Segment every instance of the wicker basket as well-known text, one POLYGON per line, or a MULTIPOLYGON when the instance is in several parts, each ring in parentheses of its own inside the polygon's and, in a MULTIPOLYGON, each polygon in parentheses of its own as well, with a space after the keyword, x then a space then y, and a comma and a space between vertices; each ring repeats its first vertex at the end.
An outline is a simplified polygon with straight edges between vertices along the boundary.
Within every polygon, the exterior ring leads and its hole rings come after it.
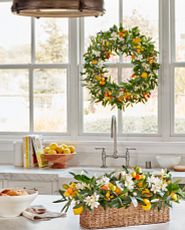
POLYGON ((140 204, 137 208, 130 206, 129 208, 125 209, 124 207, 119 209, 113 208, 108 208, 105 210, 100 206, 93 211, 94 212, 86 211, 80 216, 80 225, 83 227, 88 229, 103 228, 118 227, 125 226, 144 225, 149 224, 164 223, 169 221, 169 209, 168 207, 164 207, 159 211, 155 209, 148 211, 144 211, 141 206, 140 204))

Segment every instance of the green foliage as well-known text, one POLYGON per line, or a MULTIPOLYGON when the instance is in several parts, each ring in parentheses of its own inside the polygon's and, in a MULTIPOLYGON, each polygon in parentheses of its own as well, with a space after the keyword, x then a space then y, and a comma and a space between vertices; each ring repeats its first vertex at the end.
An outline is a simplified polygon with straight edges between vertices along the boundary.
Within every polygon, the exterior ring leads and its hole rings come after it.
POLYGON ((89 177, 88 174, 84 173, 79 174, 71 173, 76 181, 63 185, 63 189, 59 190, 62 198, 54 202, 66 202, 62 210, 66 212, 74 200, 74 207, 73 207, 75 214, 81 214, 85 210, 93 210, 99 206, 99 205, 106 209, 108 207, 120 208, 123 207, 127 208, 131 205, 137 206, 140 205, 142 206, 144 210, 149 210, 153 208, 158 208, 159 210, 165 205, 171 207, 173 202, 179 203, 180 199, 185 199, 185 194, 183 190, 179 187, 178 181, 172 182, 171 174, 166 170, 162 170, 160 174, 143 173, 141 167, 136 167, 131 170, 125 167, 124 167, 119 171, 113 171, 110 173, 105 173, 104 175, 97 177, 89 177))
POLYGON ((123 110, 127 107, 136 103, 142 102, 145 103, 150 96, 151 92, 157 85, 157 73, 159 66, 157 59, 158 52, 155 50, 154 45, 151 39, 141 34, 138 27, 131 28, 130 30, 125 30, 122 26, 118 27, 115 25, 107 31, 103 32, 99 32, 96 36, 91 39, 91 43, 84 55, 84 70, 82 74, 84 77, 84 84, 90 91, 92 102, 101 102, 103 106, 109 105, 113 106, 117 106, 117 108, 123 110), (106 63, 112 55, 124 55, 131 57, 131 62, 133 65, 133 70, 134 74, 125 82, 121 82, 120 84, 116 84, 108 73, 106 63))

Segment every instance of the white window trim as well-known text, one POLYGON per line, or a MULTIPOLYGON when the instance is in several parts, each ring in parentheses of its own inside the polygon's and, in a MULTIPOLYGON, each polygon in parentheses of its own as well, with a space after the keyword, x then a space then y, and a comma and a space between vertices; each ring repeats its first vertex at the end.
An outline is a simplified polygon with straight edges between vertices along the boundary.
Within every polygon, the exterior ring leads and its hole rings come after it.
MULTIPOLYGON (((159 0, 159 44, 161 52, 160 59, 161 66, 160 71, 159 87, 158 94, 159 98, 158 109, 158 119, 159 129, 158 134, 119 134, 120 143, 129 144, 138 142, 142 144, 146 143, 172 143, 177 144, 177 142, 185 142, 185 134, 174 134, 174 71, 175 67, 180 66, 185 67, 185 62, 175 63, 174 59, 175 55, 175 21, 173 20, 175 17, 175 0, 159 0)), ((33 121, 33 76, 32 72, 34 67, 43 68, 41 67, 54 68, 63 68, 67 69, 67 88, 68 92, 67 99, 68 112, 67 116, 68 120, 67 127, 67 133, 41 133, 45 140, 62 140, 66 140, 73 141, 77 143, 85 143, 93 145, 103 141, 107 143, 111 142, 110 138, 110 134, 100 134, 82 133, 83 116, 82 115, 83 111, 81 82, 80 77, 82 58, 80 54, 84 53, 84 25, 82 17, 81 19, 69 19, 69 64, 37 64, 27 65, 0 65, 1 69, 5 68, 16 69, 29 69, 29 78, 30 86, 29 84, 30 103, 31 107, 30 112, 30 120, 33 121)), ((17 132, 1 132, 0 135, 1 140, 14 140, 21 139, 23 135, 29 134, 27 132, 23 133, 17 132)), ((31 57, 33 62, 35 54, 34 47, 35 40, 34 37, 34 24, 32 18, 31 29, 32 43, 31 47, 33 56, 31 57)), ((118 77, 121 78, 121 66, 129 67, 129 64, 112 64, 110 65, 118 67, 118 77)), ((33 131, 33 123, 30 121, 30 129, 31 127, 30 135, 33 131)), ((120 23, 122 20, 123 16, 121 12, 122 7, 120 9, 120 23)), ((118 112, 118 119, 122 120, 121 112, 118 112)), ((123 4, 121 0, 119 0, 120 6, 123 4)), ((119 133, 121 133, 121 128, 118 128, 119 133)))

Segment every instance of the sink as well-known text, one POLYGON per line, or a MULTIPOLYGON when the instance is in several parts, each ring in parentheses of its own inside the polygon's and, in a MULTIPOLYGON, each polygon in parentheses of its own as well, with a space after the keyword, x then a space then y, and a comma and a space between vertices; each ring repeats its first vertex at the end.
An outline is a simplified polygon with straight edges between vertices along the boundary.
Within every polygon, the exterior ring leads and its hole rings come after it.
MULTIPOLYGON (((90 177, 94 176, 98 177, 106 173, 109 173, 113 171, 119 170, 123 169, 121 167, 117 167, 105 168, 95 167, 86 166, 82 167, 72 167, 68 168, 63 171, 62 172, 59 176, 59 177, 72 178, 74 177, 69 173, 72 172, 76 174, 79 174, 83 172, 83 171, 88 173, 86 174, 90 176, 90 177)), ((158 171, 160 170, 148 169, 143 169, 144 172, 151 172, 158 171)))
POLYGON ((66 170, 65 169, 65 173, 68 177, 72 177, 73 176, 69 173, 72 172, 76 174, 79 174, 83 172, 83 171, 88 172, 86 173, 90 176, 100 176, 106 173, 109 173, 113 171, 121 169, 122 168, 106 168, 90 167, 72 167, 70 168, 66 170))

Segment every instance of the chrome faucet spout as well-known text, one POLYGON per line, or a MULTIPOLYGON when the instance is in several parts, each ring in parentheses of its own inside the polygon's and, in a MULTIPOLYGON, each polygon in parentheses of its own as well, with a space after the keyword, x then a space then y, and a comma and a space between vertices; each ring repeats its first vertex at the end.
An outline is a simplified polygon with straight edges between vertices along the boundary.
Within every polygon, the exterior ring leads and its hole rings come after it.
POLYGON ((111 121, 111 138, 113 138, 114 145, 113 154, 113 158, 116 158, 114 159, 118 158, 117 143, 117 128, 116 117, 117 116, 113 115, 111 121))

